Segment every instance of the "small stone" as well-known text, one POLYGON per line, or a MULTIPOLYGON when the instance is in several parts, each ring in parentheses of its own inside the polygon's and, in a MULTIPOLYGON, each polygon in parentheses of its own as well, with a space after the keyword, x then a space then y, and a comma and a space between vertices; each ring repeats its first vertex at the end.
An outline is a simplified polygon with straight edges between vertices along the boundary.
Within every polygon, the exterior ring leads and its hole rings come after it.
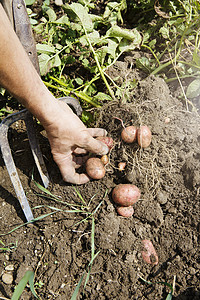
POLYGON ((168 200, 168 194, 164 192, 158 192, 157 197, 158 202, 162 205, 166 204, 168 200))
POLYGON ((5 272, 2 276, 2 281, 6 284, 12 284, 13 280, 13 275, 9 273, 5 272))
POLYGON ((55 0, 55 5, 60 6, 64 5, 63 4, 63 1, 61 0, 55 0))
POLYGON ((7 254, 5 254, 5 257, 8 262, 9 260, 9 255, 7 254))
POLYGON ((168 212, 172 214, 176 214, 177 212, 176 208, 173 206, 169 208, 168 211, 168 212))
POLYGON ((170 123, 171 119, 168 117, 166 117, 165 120, 165 124, 166 124, 170 123))
POLYGON ((6 271, 13 271, 14 269, 14 265, 7 265, 5 268, 6 271))
POLYGON ((191 275, 195 275, 197 272, 195 268, 191 267, 189 268, 189 272, 191 275))

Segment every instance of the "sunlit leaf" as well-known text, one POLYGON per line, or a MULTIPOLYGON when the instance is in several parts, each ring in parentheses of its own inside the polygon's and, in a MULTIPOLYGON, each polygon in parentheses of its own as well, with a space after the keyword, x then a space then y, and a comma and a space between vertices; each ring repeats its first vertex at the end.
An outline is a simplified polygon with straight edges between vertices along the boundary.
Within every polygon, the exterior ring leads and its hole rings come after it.
POLYGON ((71 9, 73 12, 79 19, 87 32, 91 32, 93 29, 93 23, 88 13, 86 8, 84 7, 79 3, 73 3, 70 5, 66 5, 67 9, 71 9))
POLYGON ((55 47, 45 44, 38 44, 37 43, 36 48, 39 53, 43 53, 48 54, 55 53, 55 47))
POLYGON ((49 8, 46 12, 49 18, 49 21, 53 22, 54 21, 55 21, 57 17, 56 18, 56 14, 52 8, 49 8))
POLYGON ((25 0, 26 5, 31 5, 37 0, 25 0))
MULTIPOLYGON (((92 45, 94 45, 99 42, 100 36, 98 31, 94 30, 94 31, 88 34, 88 37, 92 45)), ((85 35, 80 38, 80 43, 84 46, 88 44, 88 41, 86 36, 85 35)))
POLYGON ((200 79, 196 79, 192 81, 189 85, 186 92, 186 96, 189 98, 191 98, 198 97, 200 94, 200 79))

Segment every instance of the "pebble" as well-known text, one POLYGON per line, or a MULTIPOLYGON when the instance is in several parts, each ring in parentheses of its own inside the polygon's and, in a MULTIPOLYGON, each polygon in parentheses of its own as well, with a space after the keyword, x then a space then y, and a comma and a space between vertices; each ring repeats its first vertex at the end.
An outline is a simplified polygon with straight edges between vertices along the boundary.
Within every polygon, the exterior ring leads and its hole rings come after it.
POLYGON ((6 284, 12 284, 13 280, 13 275, 9 273, 5 272, 2 276, 2 281, 6 284))
POLYGON ((7 265, 5 268, 6 271, 13 271, 14 269, 14 265, 7 265))
POLYGON ((168 194, 164 192, 158 192, 157 197, 158 202, 162 205, 166 204, 168 201, 168 194))
POLYGON ((177 209, 173 206, 169 208, 168 211, 168 212, 172 214, 176 214, 177 213, 177 209))

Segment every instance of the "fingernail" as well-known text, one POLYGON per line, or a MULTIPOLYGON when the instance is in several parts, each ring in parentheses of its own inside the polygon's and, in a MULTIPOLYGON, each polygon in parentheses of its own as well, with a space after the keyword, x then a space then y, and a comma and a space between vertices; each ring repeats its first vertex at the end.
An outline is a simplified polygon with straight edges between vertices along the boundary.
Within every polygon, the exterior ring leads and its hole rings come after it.
POLYGON ((101 155, 104 155, 108 153, 109 152, 109 148, 105 145, 103 145, 101 155))

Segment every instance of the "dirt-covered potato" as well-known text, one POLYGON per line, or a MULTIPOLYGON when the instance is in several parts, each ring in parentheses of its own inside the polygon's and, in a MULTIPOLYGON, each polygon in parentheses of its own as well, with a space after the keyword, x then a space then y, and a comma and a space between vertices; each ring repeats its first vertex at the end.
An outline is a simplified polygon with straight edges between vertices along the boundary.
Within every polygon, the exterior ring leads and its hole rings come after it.
POLYGON ((137 202, 139 199, 141 194, 140 191, 137 186, 136 186, 132 184, 119 184, 113 189, 112 194, 112 198, 115 203, 120 206, 130 206, 137 202))
POLYGON ((89 158, 86 162, 86 173, 93 179, 100 179, 104 177, 105 175, 105 168, 101 160, 98 158, 92 157, 94 158, 89 158))

